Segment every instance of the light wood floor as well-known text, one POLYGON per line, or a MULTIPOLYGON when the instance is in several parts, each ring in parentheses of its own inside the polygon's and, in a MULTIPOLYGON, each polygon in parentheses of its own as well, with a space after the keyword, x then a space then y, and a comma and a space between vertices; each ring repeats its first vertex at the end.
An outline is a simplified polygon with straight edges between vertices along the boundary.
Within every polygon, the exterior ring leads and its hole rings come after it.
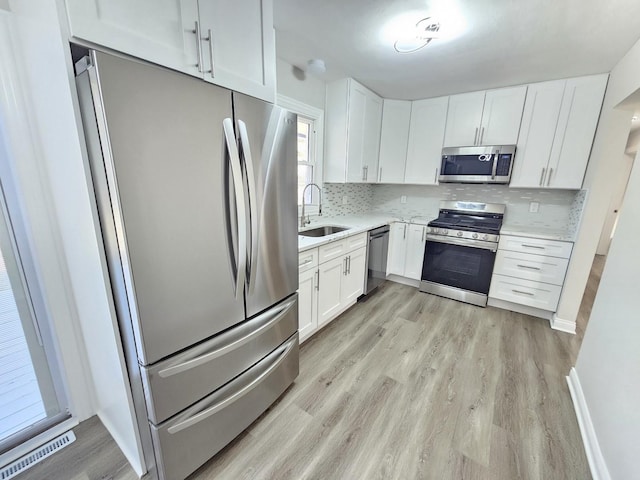
MULTIPOLYGON (((301 346, 300 376, 286 394, 244 433, 196 473, 189 480, 264 479, 585 479, 591 479, 565 377, 575 362, 604 262, 602 258, 596 258, 578 320, 578 336, 552 331, 547 321, 493 308, 484 309, 422 293, 413 288, 387 282, 368 300, 355 306, 301 346)), ((16 479, 134 479, 122 456, 114 461, 111 471, 96 469, 102 455, 91 455, 96 446, 81 454, 83 435, 79 432, 76 444, 16 479), (64 468, 47 467, 51 462, 62 462, 65 455, 82 456, 64 468)))

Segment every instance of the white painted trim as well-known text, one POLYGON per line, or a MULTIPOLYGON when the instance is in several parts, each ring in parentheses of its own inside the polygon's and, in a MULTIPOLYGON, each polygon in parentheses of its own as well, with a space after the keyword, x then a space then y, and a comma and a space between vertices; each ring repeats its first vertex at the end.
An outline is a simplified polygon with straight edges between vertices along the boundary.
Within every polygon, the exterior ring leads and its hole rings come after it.
POLYGON ((577 322, 559 318, 555 312, 550 320, 550 325, 552 329, 568 333, 575 334, 576 332, 576 323, 577 322))
POLYGON ((393 274, 390 274, 385 278, 389 281, 413 287, 418 288, 420 284, 419 280, 412 279, 405 277, 393 274))
MULTIPOLYGON (((324 149, 324 110, 318 108, 304 103, 290 97, 278 94, 276 101, 277 105, 297 114, 313 119, 316 131, 315 152, 315 165, 316 172, 314 176, 315 182, 323 189, 324 149)), ((317 206, 315 209, 309 211, 317 213, 317 206)))
POLYGON ((574 407, 591 473, 593 480, 611 480, 609 472, 598 441, 581 385, 578 374, 575 368, 571 368, 570 375, 566 377, 574 407))
POLYGON ((548 311, 529 306, 490 297, 489 296, 487 305, 494 307, 512 311, 523 314, 551 321, 553 312, 548 311))
POLYGON ((79 423, 77 418, 72 417, 56 425, 36 436, 24 442, 18 446, 8 451, 0 456, 0 465, 3 466, 11 463, 46 443, 63 434, 78 425, 79 423))

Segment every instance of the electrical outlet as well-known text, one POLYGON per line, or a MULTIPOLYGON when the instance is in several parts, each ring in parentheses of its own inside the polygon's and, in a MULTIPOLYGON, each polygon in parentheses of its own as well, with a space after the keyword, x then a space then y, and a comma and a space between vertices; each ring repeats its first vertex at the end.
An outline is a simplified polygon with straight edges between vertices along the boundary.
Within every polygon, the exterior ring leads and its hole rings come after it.
POLYGON ((342 203, 343 205, 347 205, 348 203, 348 198, 346 195, 342 197, 342 203))
POLYGON ((531 213, 538 213, 539 209, 539 202, 530 202, 529 211, 531 213))
POLYGON ((402 195, 400 199, 400 203, 402 204, 406 204, 407 202, 407 197, 406 195, 402 195))

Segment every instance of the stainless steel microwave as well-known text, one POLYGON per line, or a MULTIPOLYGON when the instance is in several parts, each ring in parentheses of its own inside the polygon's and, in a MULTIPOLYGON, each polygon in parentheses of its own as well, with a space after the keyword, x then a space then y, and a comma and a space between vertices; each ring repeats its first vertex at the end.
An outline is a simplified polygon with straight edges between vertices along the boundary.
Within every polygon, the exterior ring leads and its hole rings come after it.
POLYGON ((481 146, 446 148, 442 149, 442 158, 439 181, 445 183, 485 183, 508 184, 511 176, 516 148, 515 144, 506 146, 481 146))

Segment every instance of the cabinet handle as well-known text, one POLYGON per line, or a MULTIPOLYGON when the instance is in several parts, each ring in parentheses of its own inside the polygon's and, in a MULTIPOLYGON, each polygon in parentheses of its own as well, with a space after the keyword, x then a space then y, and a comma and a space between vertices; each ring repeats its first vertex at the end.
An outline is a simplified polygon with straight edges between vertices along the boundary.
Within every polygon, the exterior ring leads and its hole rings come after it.
POLYGON ((196 66, 198 70, 198 72, 203 73, 203 58, 201 40, 201 33, 199 21, 195 21, 195 29, 191 32, 195 34, 197 45, 196 44, 197 50, 197 62, 196 66))
POLYGON ((316 280, 316 284, 315 288, 318 292, 319 290, 319 278, 320 278, 319 274, 319 270, 316 270, 315 274, 316 280))
POLYGON ((480 146, 483 142, 483 140, 484 132, 485 128, 483 127, 482 126, 481 130, 479 142, 480 146))
POLYGON ((438 168, 435 168, 434 183, 438 184, 438 168))
POLYGON ((546 248, 542 246, 533 245, 527 244, 521 244, 522 247, 538 249, 545 250, 546 248))
POLYGON ((211 29, 208 29, 208 38, 205 40, 208 40, 209 44, 209 49, 211 68, 207 73, 210 73, 212 78, 215 78, 215 71, 214 50, 214 43, 212 31, 211 29))
POLYGON ((362 168, 362 181, 366 181, 366 168, 364 165, 362 168))
POLYGON ((348 267, 347 274, 350 274, 351 272, 350 268, 351 264, 351 258, 349 255, 347 258, 348 263, 348 267))
POLYGON ((517 264, 517 267, 527 269, 535 270, 540 271, 541 269, 537 267, 530 266, 517 264))
POLYGON ((474 140, 473 144, 476 145, 477 145, 477 141, 478 133, 479 129, 476 127, 474 136, 474 140))
POLYGON ((404 227, 403 239, 406 239, 407 224, 405 224, 404 227))
POLYGON ((426 227, 423 226, 422 233, 422 242, 424 243, 425 241, 426 227))
POLYGON ((346 276, 347 274, 347 257, 345 257, 343 263, 343 275, 346 276))
POLYGON ((547 186, 551 185, 550 184, 553 172, 553 168, 550 168, 549 171, 547 181, 547 186))
POLYGON ((546 168, 543 168, 542 171, 539 183, 540 186, 543 186, 545 174, 546 168))
POLYGON ((313 260, 314 259, 310 258, 299 264, 299 267, 301 267, 313 262, 313 260))
POLYGON ((379 170, 379 175, 378 182, 381 182, 382 180, 382 167, 380 167, 379 170))
POLYGON ((516 293, 522 294, 530 296, 534 296, 534 294, 532 293, 518 290, 512 289, 513 292, 516 293))

